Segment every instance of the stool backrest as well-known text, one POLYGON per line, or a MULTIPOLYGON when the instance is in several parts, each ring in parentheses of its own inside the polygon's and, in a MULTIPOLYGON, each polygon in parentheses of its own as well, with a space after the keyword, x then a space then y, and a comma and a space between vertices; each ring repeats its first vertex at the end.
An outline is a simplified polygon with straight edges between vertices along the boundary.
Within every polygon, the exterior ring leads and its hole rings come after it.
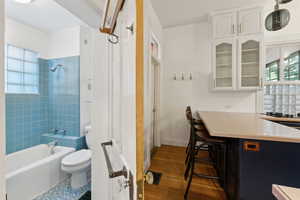
POLYGON ((188 121, 192 121, 193 119, 191 108, 190 106, 187 106, 186 111, 186 117, 188 121))

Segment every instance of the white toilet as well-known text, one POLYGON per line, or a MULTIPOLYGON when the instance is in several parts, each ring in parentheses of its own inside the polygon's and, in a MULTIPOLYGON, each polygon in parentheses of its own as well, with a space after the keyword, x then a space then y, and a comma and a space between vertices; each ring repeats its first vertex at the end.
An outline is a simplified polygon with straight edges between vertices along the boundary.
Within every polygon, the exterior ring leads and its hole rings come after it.
MULTIPOLYGON (((86 185, 88 182, 87 172, 89 171, 91 167, 91 163, 92 151, 88 149, 83 149, 70 154, 62 159, 61 165, 61 169, 66 172, 71 174, 71 185, 73 189, 77 189, 86 185)), ((89 137, 90 128, 86 127, 86 142, 88 147, 90 148, 90 135, 89 137)))

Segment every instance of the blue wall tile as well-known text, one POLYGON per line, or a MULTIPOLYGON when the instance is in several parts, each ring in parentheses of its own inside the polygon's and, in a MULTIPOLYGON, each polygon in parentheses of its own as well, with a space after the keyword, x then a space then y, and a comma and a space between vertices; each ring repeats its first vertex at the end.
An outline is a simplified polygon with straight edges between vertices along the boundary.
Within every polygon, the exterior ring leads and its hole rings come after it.
MULTIPOLYGON (((67 136, 80 136, 80 68, 80 59, 79 55, 74 57, 69 57, 49 60, 39 59, 39 95, 21 94, 6 94, 6 136, 7 140, 6 145, 6 150, 7 154, 40 144, 42 143, 42 134, 50 132, 48 130, 55 128, 67 130, 67 136), (56 72, 50 72, 48 68, 58 64, 62 64, 63 68, 57 69, 56 72)), ((74 146, 79 146, 74 142, 74 146)))

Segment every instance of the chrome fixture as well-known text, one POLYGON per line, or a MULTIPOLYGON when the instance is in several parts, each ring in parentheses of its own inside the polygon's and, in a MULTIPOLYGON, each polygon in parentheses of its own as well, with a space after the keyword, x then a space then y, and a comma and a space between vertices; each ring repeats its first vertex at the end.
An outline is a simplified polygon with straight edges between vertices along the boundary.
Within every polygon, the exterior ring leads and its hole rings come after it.
POLYGON ((61 134, 65 136, 67 131, 64 129, 59 129, 57 132, 57 134, 61 134))
POLYGON ((54 148, 57 146, 58 142, 59 141, 55 140, 53 141, 49 143, 48 142, 48 146, 50 149, 51 154, 54 154, 54 148))
POLYGON ((56 128, 54 128, 50 130, 51 133, 52 131, 55 136, 57 134, 59 130, 56 128))
POLYGON ((56 65, 51 67, 50 70, 51 72, 55 72, 58 68, 62 68, 64 66, 62 64, 58 64, 56 65))
POLYGON ((265 23, 265 28, 269 31, 277 31, 282 29, 288 25, 290 20, 290 12, 286 9, 279 9, 279 4, 285 4, 290 2, 293 0, 275 0, 276 2, 276 4, 274 8, 274 11, 269 14, 266 18, 265 23))

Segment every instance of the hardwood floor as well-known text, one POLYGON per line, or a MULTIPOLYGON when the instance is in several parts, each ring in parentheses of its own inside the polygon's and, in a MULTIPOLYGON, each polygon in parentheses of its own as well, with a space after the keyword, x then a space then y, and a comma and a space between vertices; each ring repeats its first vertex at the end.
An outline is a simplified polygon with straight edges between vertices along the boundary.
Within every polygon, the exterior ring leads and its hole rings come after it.
MULTIPOLYGON (((183 200, 186 187, 186 182, 183 177, 185 166, 184 162, 186 154, 185 153, 185 148, 181 147, 167 146, 161 146, 163 147, 157 148, 152 158, 150 170, 157 172, 159 172, 163 174, 159 185, 151 185, 145 184, 145 200, 183 200)), ((216 181, 198 178, 194 178, 190 191, 189 196, 189 200, 226 200, 226 198, 223 190, 216 181)), ((197 172, 201 172, 211 174, 215 173, 213 168, 208 165, 202 164, 197 168, 197 172)), ((203 157, 207 157, 203 151, 200 156, 203 157)))

